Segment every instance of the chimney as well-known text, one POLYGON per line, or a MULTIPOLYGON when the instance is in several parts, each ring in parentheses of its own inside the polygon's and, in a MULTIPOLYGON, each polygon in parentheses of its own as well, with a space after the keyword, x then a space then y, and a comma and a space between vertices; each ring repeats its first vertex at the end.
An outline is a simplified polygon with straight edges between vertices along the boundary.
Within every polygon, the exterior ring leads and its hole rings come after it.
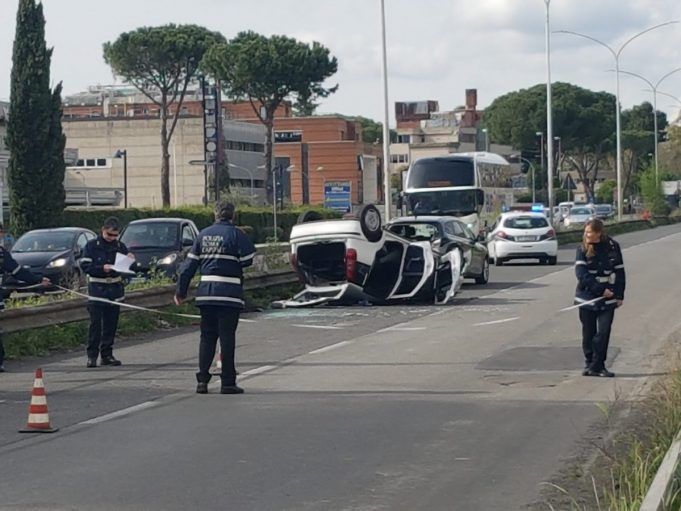
POLYGON ((477 106, 477 89, 466 89, 466 99, 465 106, 467 111, 475 111, 477 106))

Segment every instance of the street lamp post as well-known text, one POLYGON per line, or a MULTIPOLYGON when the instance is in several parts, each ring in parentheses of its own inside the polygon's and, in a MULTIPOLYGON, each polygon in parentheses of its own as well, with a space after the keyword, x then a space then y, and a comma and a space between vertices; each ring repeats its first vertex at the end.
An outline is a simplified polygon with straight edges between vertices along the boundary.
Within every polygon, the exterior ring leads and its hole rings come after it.
POLYGON ((487 128, 483 128, 482 131, 484 133, 485 137, 485 151, 488 152, 489 152, 490 148, 489 139, 488 129, 487 128))
POLYGON ((656 25, 640 32, 631 37, 627 40, 616 50, 605 43, 591 36, 572 31, 562 30, 556 32, 568 34, 588 39, 606 48, 612 55, 615 61, 616 85, 616 159, 617 181, 617 216, 619 222, 622 218, 622 193, 621 180, 622 160, 621 137, 621 118, 620 120, 621 109, 619 95, 619 77, 620 73, 619 64, 619 60, 622 52, 627 45, 640 36, 655 29, 668 25, 678 23, 678 21, 671 21, 656 25))
MULTIPOLYGON (((275 165, 272 170, 273 194, 273 221, 274 225, 273 232, 273 237, 274 243, 277 243, 277 201, 278 197, 277 190, 277 171, 281 169, 279 165, 275 165)), ((287 172, 291 172, 295 165, 291 165, 284 169, 287 172)))
POLYGON ((381 20, 382 48, 382 66, 384 106, 383 139, 383 162, 385 217, 386 222, 391 218, 391 189, 389 164, 390 160, 390 152, 389 145, 390 141, 389 122, 388 86, 387 73, 386 29, 385 22, 385 0, 380 0, 381 20))
POLYGON ((546 63, 547 76, 546 87, 546 108, 547 130, 547 161, 547 188, 548 196, 549 218, 551 225, 553 222, 553 146, 552 142, 553 138, 552 113, 552 94, 551 65, 550 56, 551 52, 550 39, 550 0, 544 0, 546 9, 545 35, 546 63))
POLYGON ((536 193, 535 174, 535 168, 532 162, 529 160, 525 158, 520 155, 515 155, 519 160, 528 163, 528 164, 530 168, 532 179, 531 177, 532 183, 532 204, 536 203, 536 198, 535 191, 536 193))
POLYGON ((657 91, 657 93, 674 100, 676 103, 676 105, 671 105, 677 108, 679 108, 679 111, 677 115, 677 121, 681 116, 681 99, 675 96, 661 91, 657 91))
POLYGON ((124 175, 123 173, 124 195, 124 208, 127 209, 128 207, 128 191, 127 168, 127 149, 122 150, 117 150, 115 154, 114 153, 114 158, 123 158, 123 169, 124 175))
POLYGON ((659 139, 657 113, 657 98, 658 88, 665 79, 676 72, 681 71, 681 66, 671 71, 664 75, 654 84, 649 80, 643 76, 629 71, 620 70, 621 73, 639 78, 649 85, 653 94, 653 110, 654 132, 654 153, 655 171, 656 183, 659 183, 658 160, 658 147, 659 139))

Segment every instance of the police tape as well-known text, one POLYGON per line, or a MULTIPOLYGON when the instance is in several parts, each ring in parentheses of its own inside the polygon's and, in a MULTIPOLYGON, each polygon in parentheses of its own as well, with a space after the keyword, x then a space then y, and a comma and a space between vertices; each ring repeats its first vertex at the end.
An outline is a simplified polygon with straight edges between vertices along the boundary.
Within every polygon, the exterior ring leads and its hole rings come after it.
POLYGON ((201 315, 178 313, 149 308, 112 300, 104 299, 106 298, 95 297, 64 287, 55 284, 55 287, 72 294, 78 296, 88 299, 88 300, 107 304, 114 306, 119 306, 136 310, 154 313, 161 315, 169 315, 183 317, 193 319, 201 319, 201 315))

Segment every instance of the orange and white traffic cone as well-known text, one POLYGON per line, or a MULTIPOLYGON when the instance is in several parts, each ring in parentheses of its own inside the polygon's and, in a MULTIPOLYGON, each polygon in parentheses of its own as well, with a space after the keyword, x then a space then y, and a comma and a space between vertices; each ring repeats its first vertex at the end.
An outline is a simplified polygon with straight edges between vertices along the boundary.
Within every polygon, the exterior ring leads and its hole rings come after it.
POLYGON ((35 379, 32 391, 27 426, 19 431, 21 433, 52 433, 58 431, 59 428, 52 428, 50 423, 43 378, 42 368, 38 368, 35 372, 35 379))

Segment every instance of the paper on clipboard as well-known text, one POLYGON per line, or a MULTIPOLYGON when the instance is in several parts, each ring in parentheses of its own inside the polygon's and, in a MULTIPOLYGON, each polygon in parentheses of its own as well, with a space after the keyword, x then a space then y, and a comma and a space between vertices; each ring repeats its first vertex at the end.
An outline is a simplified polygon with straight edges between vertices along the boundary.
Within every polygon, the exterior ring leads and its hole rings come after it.
POLYGON ((136 273, 129 268, 135 260, 128 256, 121 253, 116 253, 116 258, 112 270, 118 273, 131 274, 136 273))

